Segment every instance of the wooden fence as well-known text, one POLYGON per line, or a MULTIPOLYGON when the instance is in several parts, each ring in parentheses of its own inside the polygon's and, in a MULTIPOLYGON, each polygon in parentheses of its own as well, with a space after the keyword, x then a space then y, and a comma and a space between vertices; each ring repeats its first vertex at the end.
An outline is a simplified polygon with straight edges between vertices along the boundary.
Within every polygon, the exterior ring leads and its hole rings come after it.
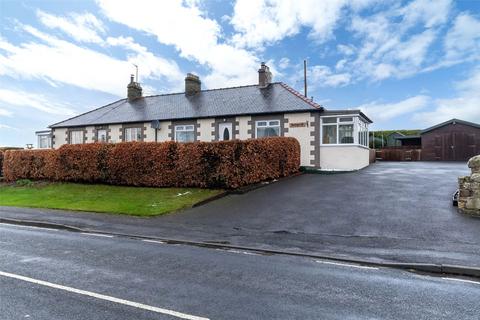
POLYGON ((376 150, 376 157, 378 160, 389 161, 421 161, 421 148, 414 148, 405 146, 403 147, 392 147, 380 149, 376 150))

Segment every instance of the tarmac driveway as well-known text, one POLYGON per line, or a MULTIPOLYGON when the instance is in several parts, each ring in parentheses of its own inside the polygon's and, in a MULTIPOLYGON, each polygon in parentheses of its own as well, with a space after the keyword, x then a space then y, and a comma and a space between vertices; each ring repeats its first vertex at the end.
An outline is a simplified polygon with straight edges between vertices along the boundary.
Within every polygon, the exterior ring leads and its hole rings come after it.
POLYGON ((206 205, 177 214, 165 216, 161 220, 191 228, 193 234, 200 231, 211 231, 211 235, 216 234, 216 241, 226 240, 232 243, 257 245, 318 252, 383 260, 426 262, 443 262, 480 265, 480 219, 462 215, 452 205, 452 196, 457 187, 457 177, 470 173, 465 163, 453 162, 380 162, 358 172, 339 174, 307 174, 287 179, 269 186, 241 195, 232 195, 206 205))

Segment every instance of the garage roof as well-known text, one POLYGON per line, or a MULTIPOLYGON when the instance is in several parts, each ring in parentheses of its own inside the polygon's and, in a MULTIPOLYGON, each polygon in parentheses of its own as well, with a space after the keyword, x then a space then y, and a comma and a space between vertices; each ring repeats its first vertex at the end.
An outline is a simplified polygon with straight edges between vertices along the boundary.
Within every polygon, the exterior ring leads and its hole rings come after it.
POLYGON ((421 131, 421 134, 431 131, 444 126, 457 123, 461 124, 478 128, 480 128, 480 124, 478 124, 454 118, 454 119, 449 120, 444 122, 428 128, 421 131))

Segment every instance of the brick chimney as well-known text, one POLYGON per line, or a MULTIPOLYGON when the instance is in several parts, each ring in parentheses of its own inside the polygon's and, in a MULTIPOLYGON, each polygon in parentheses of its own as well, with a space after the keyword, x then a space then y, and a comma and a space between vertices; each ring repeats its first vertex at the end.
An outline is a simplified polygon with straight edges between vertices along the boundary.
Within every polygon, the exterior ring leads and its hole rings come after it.
POLYGON ((258 70, 259 78, 259 87, 262 88, 266 88, 271 82, 272 78, 272 74, 269 69, 269 67, 264 63, 266 62, 262 62, 261 65, 260 69, 258 70))
POLYGON ((134 81, 134 76, 132 73, 130 82, 127 87, 127 96, 129 101, 133 101, 134 100, 142 97, 142 88, 139 83, 134 81))
POLYGON ((191 73, 188 73, 185 79, 185 94, 188 96, 192 96, 200 92, 201 90, 201 82, 198 76, 191 73))

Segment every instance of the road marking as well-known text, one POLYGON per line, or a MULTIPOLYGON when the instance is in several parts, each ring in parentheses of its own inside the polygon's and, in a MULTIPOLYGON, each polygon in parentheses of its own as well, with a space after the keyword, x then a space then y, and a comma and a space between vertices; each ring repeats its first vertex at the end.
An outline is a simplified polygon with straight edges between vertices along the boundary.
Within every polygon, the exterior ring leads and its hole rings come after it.
POLYGON ((112 238, 115 236, 109 235, 94 233, 81 232, 81 234, 86 235, 88 235, 100 237, 112 238))
POLYGON ((480 282, 469 280, 457 278, 442 277, 442 279, 447 280, 462 282, 475 284, 480 285, 480 282))
POLYGON ((32 226, 16 224, 8 223, 0 223, 1 225, 10 226, 25 228, 37 229, 46 230, 55 231, 59 231, 58 229, 43 227, 32 226))
POLYGON ((156 240, 151 240, 145 239, 141 241, 151 243, 165 244, 165 243, 164 241, 156 240))
POLYGON ((65 291, 95 298, 111 302, 125 305, 136 308, 154 312, 162 314, 168 315, 182 319, 193 320, 209 320, 208 318, 200 317, 179 312, 167 309, 147 305, 140 303, 122 299, 117 298, 105 295, 61 285, 31 278, 15 274, 0 271, 0 276, 11 278, 44 286, 65 291))
POLYGON ((316 260, 317 263, 327 264, 334 265, 349 267, 355 268, 364 269, 378 270, 380 268, 376 267, 364 266, 351 264, 347 264, 334 262, 324 261, 316 260))

